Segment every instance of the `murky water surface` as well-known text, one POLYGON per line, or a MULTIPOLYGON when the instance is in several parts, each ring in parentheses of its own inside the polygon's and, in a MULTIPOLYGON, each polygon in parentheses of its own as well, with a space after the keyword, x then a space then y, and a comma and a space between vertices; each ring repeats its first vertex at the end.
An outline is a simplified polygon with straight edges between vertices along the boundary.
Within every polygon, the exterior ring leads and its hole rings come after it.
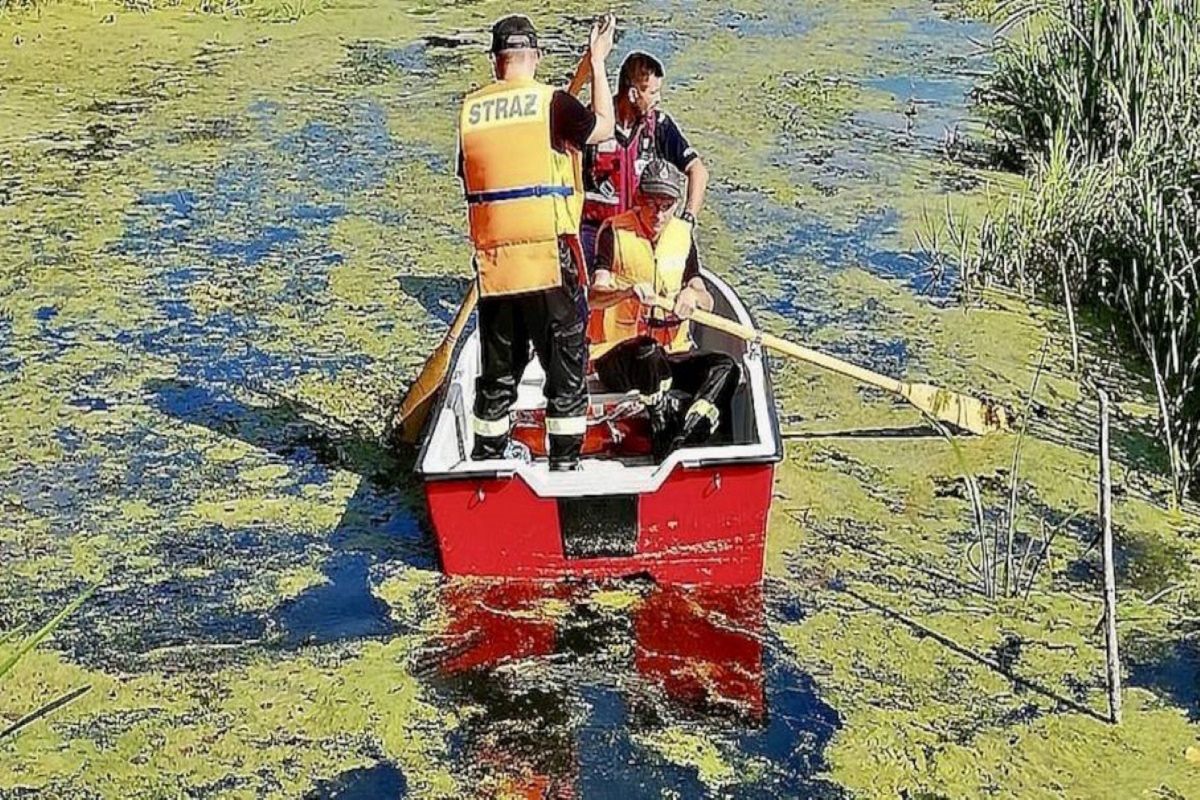
MULTIPOLYGON (((780 467, 765 586, 742 590, 674 589, 641 583, 537 585, 450 581, 441 577, 409 460, 378 447, 379 419, 444 328, 469 273, 460 195, 453 173, 453 105, 465 87, 486 77, 486 26, 507 9, 493 3, 340 6, 278 3, 229 13, 64 6, 0 19, 0 205, 0 631, 43 620, 95 581, 99 590, 0 692, 0 727, 71 693, 70 703, 0 744, 0 797, 310 796, 315 797, 692 797, 993 796, 1003 774, 1019 796, 1042 796, 1051 735, 1072 754, 1054 767, 1087 782, 1093 758, 1156 739, 1159 779, 1126 764, 1131 792, 1158 783, 1186 795, 1181 742, 1195 737, 1197 664, 1190 631, 1153 621, 1134 659, 1131 739, 1093 742, 1089 720, 1059 713, 841 597, 836 586, 874 584, 984 649, 1000 645, 997 624, 981 624, 970 595, 936 593, 896 563, 882 568, 821 538, 857 532, 960 570, 970 519, 954 453, 939 440, 902 438, 919 421, 887 399, 793 365, 775 365, 782 414, 804 434, 780 467), (823 439, 831 430, 898 431, 896 439, 823 439)), ((667 105, 704 155, 715 176, 699 232, 706 262, 738 286, 765 326, 894 375, 925 375, 1018 398, 1045 332, 1020 306, 965 315, 953 308, 955 282, 917 242, 917 232, 947 204, 977 214, 987 174, 947 158, 946 142, 975 129, 966 102, 990 28, 923 3, 653 3, 626 13, 614 66, 629 49, 650 49, 668 64, 667 105)), ((1097 688, 1092 610, 1068 598, 1009 613, 1011 635, 1035 641, 1011 660, 1085 702, 1097 688)), ((1056 521, 1090 502, 1089 454, 1049 438, 1031 444, 1030 495, 1056 521)), ((1198 525, 1143 498, 1125 521, 1126 546, 1190 557, 1191 546, 1152 538, 1198 525)), ((549 76, 568 73, 591 8, 541 14, 549 76)), ((971 463, 1003 494, 1011 441, 968 444, 971 463)), ((1087 583, 1087 553, 1047 567, 1047 579, 1069 591, 1087 583)), ((1064 415, 1080 400, 1073 376, 1047 376, 1064 415)), ((1185 571, 1142 576, 1147 594, 1190 579, 1185 571)))

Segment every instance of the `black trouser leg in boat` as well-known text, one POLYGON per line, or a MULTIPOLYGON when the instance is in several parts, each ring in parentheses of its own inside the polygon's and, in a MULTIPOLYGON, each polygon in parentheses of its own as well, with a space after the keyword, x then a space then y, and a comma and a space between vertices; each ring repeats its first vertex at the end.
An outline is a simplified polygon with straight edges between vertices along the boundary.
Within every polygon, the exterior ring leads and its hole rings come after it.
POLYGON ((667 356, 662 347, 652 338, 644 336, 627 340, 615 346, 594 362, 598 378, 610 391, 617 392, 637 391, 647 405, 652 405, 663 391, 670 388, 672 375, 667 356))
POLYGON ((646 408, 650 420, 652 453, 655 460, 661 460, 668 452, 681 420, 680 407, 686 404, 688 397, 671 390, 672 381, 671 368, 664 349, 653 338, 642 336, 621 342, 594 362, 598 378, 609 390, 619 392, 636 391, 646 408))
POLYGON ((619 392, 637 390, 649 409, 655 433, 666 432, 670 441, 661 443, 663 452, 681 444, 699 444, 718 429, 722 416, 726 416, 739 379, 739 369, 735 360, 727 354, 715 352, 693 352, 669 354, 650 337, 638 337, 617 345, 595 362, 597 375, 608 389, 619 392))
POLYGON ((551 467, 578 462, 586 425, 587 396, 584 371, 586 362, 586 306, 574 256, 568 245, 560 240, 561 287, 513 296, 480 299, 479 314, 482 366, 476 385, 473 423, 477 441, 471 457, 477 459, 502 457, 509 435, 509 410, 517 395, 517 389, 529 357, 531 343, 545 373, 546 419, 551 467))
POLYGON ((510 435, 509 410, 516 399, 518 386, 529 359, 530 342, 523 305, 527 296, 482 297, 477 304, 481 351, 481 369, 476 381, 472 425, 476 436, 471 458, 478 460, 503 457, 510 435))
POLYGON ((580 278, 581 265, 577 265, 572 251, 560 239, 560 263, 562 267, 562 285, 530 301, 531 308, 527 323, 534 348, 546 374, 544 391, 547 402, 546 424, 550 465, 552 469, 572 466, 579 461, 586 425, 587 398, 586 381, 587 344, 586 335, 587 304, 580 278))
POLYGON ((718 430, 722 418, 727 417, 733 395, 739 381, 740 371, 736 361, 728 354, 716 352, 690 352, 667 355, 671 371, 673 388, 686 393, 692 398, 686 409, 675 446, 701 443, 718 430))

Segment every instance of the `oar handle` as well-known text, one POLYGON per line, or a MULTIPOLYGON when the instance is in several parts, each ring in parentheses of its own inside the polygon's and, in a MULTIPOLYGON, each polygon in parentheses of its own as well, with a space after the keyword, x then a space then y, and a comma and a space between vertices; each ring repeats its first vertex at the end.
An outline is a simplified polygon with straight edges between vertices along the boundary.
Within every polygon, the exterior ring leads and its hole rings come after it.
POLYGON ((465 328, 476 306, 478 298, 478 284, 477 280, 472 279, 469 284, 468 290, 451 322, 445 338, 448 342, 456 342, 465 328))
MULTIPOLYGON (((794 343, 707 311, 695 309, 690 318, 695 322, 724 332, 748 342, 757 342, 767 347, 798 359, 888 391, 900 393, 903 388, 902 382, 794 343)), ((673 310, 674 304, 665 298, 657 297, 652 300, 652 304, 668 311, 673 310)))
POLYGON ((581 92, 584 85, 591 75, 591 68, 590 47, 584 53, 567 88, 567 93, 576 96, 581 92))

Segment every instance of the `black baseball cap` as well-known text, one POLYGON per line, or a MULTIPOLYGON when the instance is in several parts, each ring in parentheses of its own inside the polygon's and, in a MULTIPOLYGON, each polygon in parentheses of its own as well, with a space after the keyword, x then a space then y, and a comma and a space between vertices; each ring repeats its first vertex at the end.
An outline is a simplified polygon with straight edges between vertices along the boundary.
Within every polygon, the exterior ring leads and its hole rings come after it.
POLYGON ((529 49, 538 49, 536 29, 528 18, 522 15, 510 15, 499 20, 492 26, 492 39, 491 50, 493 54, 508 50, 529 49))
POLYGON ((638 186, 640 191, 646 194, 671 197, 676 200, 682 199, 684 176, 675 166, 665 160, 655 159, 646 164, 641 174, 638 186))

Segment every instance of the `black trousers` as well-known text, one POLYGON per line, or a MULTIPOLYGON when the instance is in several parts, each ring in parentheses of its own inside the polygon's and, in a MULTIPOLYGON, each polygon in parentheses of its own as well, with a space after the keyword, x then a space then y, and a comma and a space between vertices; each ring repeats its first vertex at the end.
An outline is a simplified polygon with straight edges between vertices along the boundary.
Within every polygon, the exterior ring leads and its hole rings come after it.
POLYGON ((702 400, 718 410, 722 419, 728 419, 729 405, 738 383, 740 372, 736 361, 727 354, 715 352, 691 352, 670 354, 652 338, 643 336, 628 340, 614 347, 595 362, 597 376, 610 391, 619 392, 634 390, 645 396, 655 396, 666 388, 689 395, 685 409, 689 409, 702 400))
POLYGON ((477 380, 474 407, 476 442, 472 457, 478 459, 502 457, 509 438, 508 412, 516 399, 518 386, 529 361, 531 345, 545 373, 544 393, 547 400, 546 418, 551 463, 578 460, 586 427, 587 398, 585 372, 587 354, 586 331, 587 308, 574 251, 567 241, 560 238, 558 252, 563 285, 555 288, 517 295, 481 298, 478 306, 482 364, 477 380))

